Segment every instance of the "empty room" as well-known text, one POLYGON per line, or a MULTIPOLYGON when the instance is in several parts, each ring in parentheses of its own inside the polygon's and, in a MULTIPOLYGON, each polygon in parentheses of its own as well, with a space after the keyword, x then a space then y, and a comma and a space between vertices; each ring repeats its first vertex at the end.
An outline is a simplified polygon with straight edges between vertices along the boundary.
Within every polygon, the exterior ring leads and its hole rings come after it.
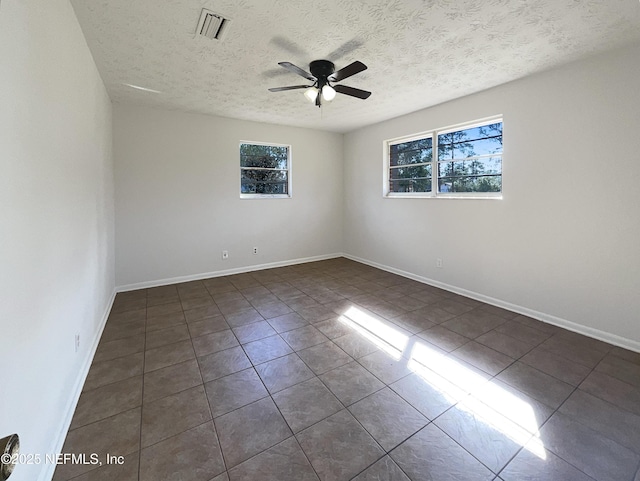
POLYGON ((640 481, 640 2, 636 0, 381 0, 306 2, 295 0, 0 0, 0 380, 0 481, 476 481, 640 481))

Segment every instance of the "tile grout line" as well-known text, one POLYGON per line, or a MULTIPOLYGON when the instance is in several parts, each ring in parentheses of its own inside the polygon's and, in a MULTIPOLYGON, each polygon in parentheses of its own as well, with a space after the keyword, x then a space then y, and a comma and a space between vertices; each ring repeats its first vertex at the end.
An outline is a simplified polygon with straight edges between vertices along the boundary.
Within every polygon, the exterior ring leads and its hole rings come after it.
MULTIPOLYGON (((240 371, 236 371, 235 373, 231 373, 218 379, 221 379, 235 374, 238 372, 243 372, 250 369, 254 372, 262 384, 265 390, 269 396, 269 392, 264 383, 255 369, 253 362, 244 348, 233 329, 229 324, 229 326, 231 331, 233 335, 238 343, 238 346, 234 346, 235 348, 239 346, 242 350, 246 358, 248 359, 251 366, 247 368, 240 371)), ((224 451, 222 448, 222 443, 219 441, 220 450, 222 454, 225 467, 225 472, 227 473, 227 477, 229 477, 229 470, 234 468, 249 460, 248 459, 243 461, 235 466, 229 467, 224 451)), ((218 417, 220 417, 230 413, 266 398, 266 396, 253 402, 240 407, 226 413, 218 417)), ((212 419, 213 423, 216 430, 216 437, 218 429, 215 418, 214 419, 213 414, 211 411, 212 419)), ((210 407, 209 398, 205 388, 205 394, 207 398, 207 401, 210 407)), ((227 321, 227 319, 223 312, 223 316, 227 321)), ((259 454, 265 451, 264 450, 257 454, 259 454)), ((216 303, 216 306, 220 307, 216 303)), ((214 303, 216 302, 214 298, 214 303)), ((236 327, 241 327, 240 325, 236 327)), ((216 381, 213 380, 209 382, 216 381)), ((202 370, 201 373, 202 376, 202 370)))
MULTIPOLYGON (((271 401, 276 408, 282 419, 291 433, 291 436, 287 437, 286 439, 264 449, 233 467, 234 468, 265 452, 275 446, 293 437, 308 461, 315 473, 315 470, 303 449, 301 448, 293 430, 282 413, 279 407, 273 398, 273 393, 270 392, 259 373, 256 370, 254 366, 265 363, 254 364, 253 359, 252 361, 245 349, 243 344, 241 343, 232 327, 231 330, 237 341, 239 346, 243 351, 245 355, 251 364, 251 367, 238 372, 242 372, 246 370, 252 369, 256 374, 262 385, 267 393, 267 396, 264 397, 243 406, 237 408, 221 415, 220 417, 229 414, 245 407, 252 404, 260 401, 269 397, 271 401)), ((264 362, 269 362, 272 360, 278 359, 285 356, 281 356, 264 362)), ((273 337, 276 335, 282 339, 277 332, 274 336, 267 336, 269 337, 273 337)), ((235 374, 233 373, 222 377, 223 378, 235 374)), ((269 321, 262 316, 264 321, 269 321)), ((244 298, 253 306, 249 300, 244 298)), ((211 417, 213 418, 215 424, 215 418, 211 417)), ((294 385, 300 384, 299 382, 294 385)), ((255 321, 258 322, 263 322, 261 321, 255 321)), ((238 327, 243 327, 241 326, 235 326, 238 327)), ((228 474, 229 469, 227 469, 228 474)), ((246 325, 253 324, 251 323, 246 325)), ((286 343, 286 341, 282 340, 286 343)), ((295 353, 295 351, 292 352, 295 353)), ((226 461, 225 464, 226 467, 226 461)))
MULTIPOLYGON (((147 348, 146 350, 147 326, 147 308, 145 304, 145 331, 143 343, 143 351, 142 382, 141 404, 140 409, 140 430, 139 435, 138 466, 138 481, 140 481, 142 472, 142 437, 143 421, 144 399, 144 387, 146 374, 145 370, 146 364, 146 356, 147 348)), ((148 299, 148 289, 146 292, 147 296, 144 299, 148 299)))
MULTIPOLYGON (((321 383, 337 400, 343 408, 343 410, 347 411, 353 418, 372 439, 381 449, 384 454, 380 458, 376 459, 372 464, 364 468, 366 470, 372 465, 376 463, 381 459, 388 454, 385 450, 366 429, 353 414, 349 411, 348 406, 344 404, 344 402, 339 399, 329 386, 328 387, 320 377, 320 375, 315 373, 307 363, 303 359, 299 357, 306 366, 313 372, 315 376, 321 383)), ((297 433, 294 433, 296 440, 300 446, 301 449, 308 461, 314 471, 320 480, 319 472, 318 473, 308 457, 307 454, 299 443, 297 435, 302 432, 322 422, 337 413, 333 413, 333 414, 322 419, 305 428, 297 433)), ((329 370, 321 374, 325 374, 335 369, 338 369, 352 362, 356 362, 356 359, 349 355, 353 360, 347 363, 329 370)), ((326 342, 331 342, 335 344, 334 339, 330 339, 326 342)), ((362 471, 360 471, 354 476, 358 476, 362 471)), ((344 352, 340 347, 336 345, 336 346, 344 352)), ((380 390, 385 388, 383 386, 380 390)), ((309 325, 313 325, 311 322, 309 325)), ((320 343, 316 345, 324 344, 320 343)), ((308 347, 314 347, 313 345, 308 347)), ((295 350, 294 353, 298 353, 295 350)), ((276 407, 278 407, 277 404, 276 402, 276 407)), ((378 392, 379 390, 375 391, 378 392)), ((318 321, 321 322, 323 321, 318 321)), ((294 386, 289 386, 292 387, 294 386)), ((274 402, 275 404, 275 399, 274 402)), ((342 411, 337 411, 340 412, 342 411)))
MULTIPOLYGON (((286 420, 280 409, 280 408, 273 397, 274 393, 269 390, 261 376, 257 372, 255 368, 258 365, 264 364, 280 358, 285 357, 291 354, 296 354, 296 357, 301 360, 306 367, 314 374, 314 377, 301 381, 279 391, 280 392, 300 384, 307 381, 311 379, 318 378, 322 382, 318 375, 305 363, 303 359, 298 356, 296 351, 292 349, 292 353, 289 353, 282 356, 277 357, 261 363, 255 364, 249 357, 252 367, 245 370, 252 369, 257 374, 258 378, 267 392, 267 396, 241 407, 224 414, 225 415, 243 408, 251 404, 258 402, 267 397, 269 397, 271 401, 276 408, 281 417, 287 426, 292 435, 284 440, 266 448, 258 453, 245 460, 237 465, 238 466, 263 453, 275 446, 293 437, 304 455, 315 474, 320 478, 315 468, 308 457, 307 453, 302 448, 296 435, 300 433, 295 433, 292 428, 286 420)), ((248 358, 248 354, 244 348, 244 344, 240 343, 236 335, 236 340, 238 341, 240 346, 248 358)), ((276 331, 276 334, 267 337, 275 337, 276 335, 281 339, 288 345, 288 343, 279 335, 282 334, 276 331)), ((307 429, 316 424, 322 422, 325 418, 309 426, 304 429, 307 429)), ((264 321, 268 322, 268 319, 264 319, 264 321)), ((346 409, 346 408, 343 404, 343 408, 346 409)), ((288 331, 282 331, 285 332, 290 332, 288 331)), ((298 312, 294 310, 293 312, 298 312)), ((241 325, 237 327, 242 327, 241 325)), ((235 334, 232 329, 233 334, 235 334)), ((311 325, 310 323, 307 325, 311 325)))
MULTIPOLYGON (((224 473, 228 473, 227 463, 218 434, 218 432, 211 408, 211 406, 206 389, 201 367, 195 349, 193 342, 194 339, 188 326, 184 308, 183 307, 182 314, 185 319, 185 323, 187 326, 187 331, 189 334, 189 338, 194 355, 194 358, 202 384, 197 385, 202 387, 207 404, 207 409, 210 415, 210 419, 198 425, 183 431, 183 433, 195 428, 211 422, 214 432, 214 436, 215 436, 222 460, 224 470, 220 473, 216 474, 214 478, 224 473)), ((179 299, 182 307, 182 299, 180 295, 180 290, 177 288, 179 299)), ((212 299, 217 308, 218 307, 213 298, 212 299)), ((208 291, 205 286, 205 290, 208 291)), ((220 330, 215 332, 221 332, 220 330)), ((197 336, 198 338, 203 336, 197 336)))

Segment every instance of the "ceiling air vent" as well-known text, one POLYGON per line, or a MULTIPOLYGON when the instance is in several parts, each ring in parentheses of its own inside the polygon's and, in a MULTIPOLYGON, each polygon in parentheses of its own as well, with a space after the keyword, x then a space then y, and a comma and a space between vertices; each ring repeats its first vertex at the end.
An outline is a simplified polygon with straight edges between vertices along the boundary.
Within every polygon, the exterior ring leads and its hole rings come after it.
POLYGON ((229 24, 229 20, 207 9, 202 9, 201 15, 198 24, 196 31, 196 36, 205 37, 211 39, 222 40, 229 24))

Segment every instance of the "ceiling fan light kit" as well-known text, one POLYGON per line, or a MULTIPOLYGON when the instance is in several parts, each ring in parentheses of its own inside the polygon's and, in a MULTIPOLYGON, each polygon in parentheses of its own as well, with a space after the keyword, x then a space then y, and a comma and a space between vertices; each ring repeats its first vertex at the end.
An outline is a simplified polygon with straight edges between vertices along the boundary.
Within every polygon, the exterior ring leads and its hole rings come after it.
MULTIPOLYGON (((322 100, 329 102, 333 100, 336 95, 336 90, 328 84, 322 87, 321 96, 322 94, 322 100)), ((315 86, 311 86, 306 90, 304 95, 310 102, 315 103, 318 96, 320 92, 315 86)))
POLYGON ((336 94, 336 91, 329 84, 325 84, 322 89, 322 93, 323 99, 327 101, 331 101, 335 98, 336 94))
POLYGON ((316 87, 312 86, 306 90, 304 94, 307 99, 311 102, 313 103, 315 102, 318 95, 318 90, 316 87))
POLYGON ((271 88, 268 91, 275 92, 299 89, 305 89, 304 95, 311 102, 320 108, 323 100, 329 102, 333 100, 338 93, 362 99, 368 98, 371 94, 371 92, 343 85, 338 85, 332 86, 330 82, 337 83, 343 80, 367 69, 367 67, 362 62, 356 61, 341 69, 336 71, 333 63, 327 60, 315 60, 310 63, 309 67, 310 73, 289 62, 280 62, 279 65, 313 82, 313 85, 301 85, 271 88))

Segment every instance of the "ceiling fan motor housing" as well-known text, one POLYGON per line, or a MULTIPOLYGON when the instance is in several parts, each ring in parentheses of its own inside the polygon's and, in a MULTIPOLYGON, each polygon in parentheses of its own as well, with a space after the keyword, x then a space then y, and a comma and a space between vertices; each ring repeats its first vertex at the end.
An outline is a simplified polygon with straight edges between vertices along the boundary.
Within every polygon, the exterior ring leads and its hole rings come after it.
POLYGON ((335 65, 331 62, 327 60, 315 60, 310 63, 309 67, 312 75, 317 78, 319 83, 318 87, 320 88, 327 83, 327 77, 335 72, 335 65))

